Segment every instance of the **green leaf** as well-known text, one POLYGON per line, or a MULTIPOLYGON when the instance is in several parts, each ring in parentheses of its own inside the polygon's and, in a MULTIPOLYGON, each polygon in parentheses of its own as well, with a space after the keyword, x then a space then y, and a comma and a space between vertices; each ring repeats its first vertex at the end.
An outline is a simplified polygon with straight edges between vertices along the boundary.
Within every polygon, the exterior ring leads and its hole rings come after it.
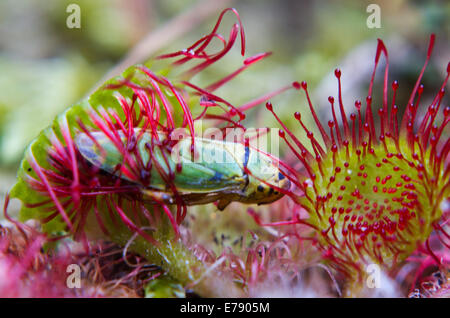
POLYGON ((145 298, 186 298, 185 291, 182 285, 174 279, 167 275, 163 275, 163 276, 156 278, 148 283, 144 288, 145 298))

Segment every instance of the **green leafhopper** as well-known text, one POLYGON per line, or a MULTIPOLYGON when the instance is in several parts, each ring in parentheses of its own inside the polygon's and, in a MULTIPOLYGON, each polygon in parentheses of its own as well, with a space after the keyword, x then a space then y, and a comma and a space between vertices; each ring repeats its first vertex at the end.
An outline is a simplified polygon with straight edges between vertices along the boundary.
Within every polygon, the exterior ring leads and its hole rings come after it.
MULTIPOLYGON (((143 194, 148 198, 158 199, 170 204, 175 203, 175 195, 179 195, 183 203, 187 205, 193 205, 204 204, 219 201, 218 208, 222 210, 232 201, 236 201, 249 204, 263 204, 275 201, 284 195, 275 188, 288 189, 290 185, 289 180, 279 171, 275 162, 267 155, 242 143, 238 143, 201 138, 195 138, 195 145, 196 157, 202 156, 200 160, 192 157, 191 152, 192 139, 188 137, 177 142, 170 154, 160 147, 154 147, 151 151, 152 136, 151 132, 142 132, 138 129, 134 129, 134 134, 140 138, 136 142, 135 150, 128 151, 129 156, 128 160, 124 158, 123 150, 126 146, 126 137, 120 132, 124 145, 122 150, 116 145, 103 132, 79 133, 75 139, 75 143, 82 156, 93 165, 105 172, 123 179, 131 183, 139 185, 143 194), (130 162, 142 162, 141 168, 142 172, 136 175, 131 173, 130 162), (173 183, 176 193, 168 188, 167 183, 173 183), (172 181, 168 179, 173 171, 172 181)), ((167 141, 162 134, 158 134, 162 144, 167 141)))

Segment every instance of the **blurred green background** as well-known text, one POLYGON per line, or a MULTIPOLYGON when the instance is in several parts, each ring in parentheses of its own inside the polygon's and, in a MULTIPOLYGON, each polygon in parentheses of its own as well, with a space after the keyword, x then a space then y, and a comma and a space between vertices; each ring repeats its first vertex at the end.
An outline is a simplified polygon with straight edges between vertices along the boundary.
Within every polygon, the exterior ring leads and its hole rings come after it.
MULTIPOLYGON (((271 57, 249 69, 219 91, 219 95, 238 105, 297 80, 306 80, 313 100, 322 119, 327 120, 330 113, 327 97, 338 92, 333 72, 336 67, 342 68, 344 103, 350 112, 355 99, 365 100, 378 38, 384 39, 390 55, 390 81, 398 79, 402 90, 397 104, 403 105, 407 99, 425 58, 430 33, 436 33, 437 40, 431 63, 423 82, 429 88, 424 103, 432 97, 442 82, 450 55, 450 1, 408 1, 404 0, 362 1, 331 1, 209 0, 203 1, 183 0, 0 0, 0 203, 14 181, 19 162, 28 143, 59 113, 84 96, 149 33, 158 30, 176 16, 197 6, 214 2, 218 8, 168 45, 156 46, 158 54, 182 49, 210 31, 222 8, 233 6, 240 12, 247 38, 247 57, 267 50, 274 53, 271 57), (72 3, 79 4, 81 11, 81 29, 70 29, 66 26, 67 6, 72 3), (381 28, 367 28, 366 21, 370 14, 366 10, 370 3, 378 4, 381 10, 381 28)), ((292 115, 296 111, 303 111, 308 116, 304 94, 292 90, 273 99, 277 111, 290 128, 301 135, 292 115)), ((210 83, 243 64, 237 44, 230 56, 199 76, 198 82, 210 83)), ((262 106, 250 111, 246 123, 250 127, 277 127, 271 115, 262 106)), ((236 20, 229 14, 220 30, 228 37, 229 28, 236 20)), ((374 105, 380 101, 374 93, 374 105)), ((375 92, 381 93, 380 87, 375 87, 375 92)))

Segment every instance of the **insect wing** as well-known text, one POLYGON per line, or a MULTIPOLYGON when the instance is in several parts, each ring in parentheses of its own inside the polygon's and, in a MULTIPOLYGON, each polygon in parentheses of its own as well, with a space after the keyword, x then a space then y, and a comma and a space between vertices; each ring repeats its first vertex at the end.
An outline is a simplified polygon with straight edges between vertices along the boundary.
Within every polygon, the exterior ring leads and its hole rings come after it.
POLYGON ((179 159, 182 166, 182 171, 175 176, 176 185, 183 189, 195 192, 216 191, 229 191, 241 189, 245 181, 243 177, 243 172, 235 157, 230 152, 228 143, 199 138, 195 139, 195 154, 193 159, 191 153, 191 140, 187 138, 179 142, 178 147, 179 159))

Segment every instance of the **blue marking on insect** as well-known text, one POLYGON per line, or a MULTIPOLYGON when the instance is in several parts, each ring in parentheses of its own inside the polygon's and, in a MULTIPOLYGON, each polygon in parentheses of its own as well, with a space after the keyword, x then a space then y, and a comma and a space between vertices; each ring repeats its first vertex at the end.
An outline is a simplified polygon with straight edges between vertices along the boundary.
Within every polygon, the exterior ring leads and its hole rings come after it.
POLYGON ((215 173, 213 177, 208 180, 213 181, 219 181, 224 179, 224 175, 221 173, 217 171, 215 171, 215 173))
POLYGON ((245 168, 248 166, 248 162, 249 158, 250 150, 248 146, 245 146, 244 164, 243 164, 245 168))

